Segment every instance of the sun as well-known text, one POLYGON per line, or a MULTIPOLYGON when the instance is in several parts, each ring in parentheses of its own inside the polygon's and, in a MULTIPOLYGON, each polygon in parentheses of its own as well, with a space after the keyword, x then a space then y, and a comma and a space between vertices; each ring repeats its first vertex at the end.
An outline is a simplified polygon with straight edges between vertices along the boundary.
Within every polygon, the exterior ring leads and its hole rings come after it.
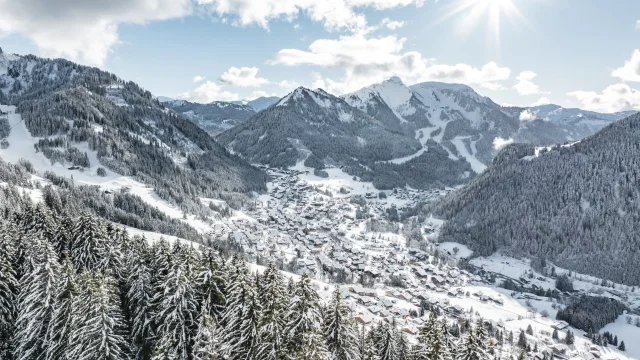
POLYGON ((441 22, 452 19, 456 21, 456 31, 465 37, 477 29, 480 24, 485 20, 489 31, 490 38, 498 50, 500 47, 500 34, 502 18, 506 17, 509 22, 515 25, 519 24, 526 25, 526 20, 516 5, 516 0, 455 0, 449 7, 445 15, 438 21, 441 22))

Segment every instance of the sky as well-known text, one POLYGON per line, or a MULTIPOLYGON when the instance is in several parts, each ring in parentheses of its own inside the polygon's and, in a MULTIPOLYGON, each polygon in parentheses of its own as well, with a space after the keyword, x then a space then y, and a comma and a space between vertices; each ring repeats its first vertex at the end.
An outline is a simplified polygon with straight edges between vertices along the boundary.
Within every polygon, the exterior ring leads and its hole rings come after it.
POLYGON ((297 87, 321 88, 338 96, 397 75, 408 85, 426 81, 436 81, 466 84, 500 104, 526 106, 549 103, 603 112, 640 109, 640 28, 640 0, 600 0, 121 0, 99 1, 67 0, 0 0, 0 46, 5 52, 64 58, 112 72, 124 79, 134 81, 154 94, 200 102, 252 99, 261 96, 283 96, 297 87))

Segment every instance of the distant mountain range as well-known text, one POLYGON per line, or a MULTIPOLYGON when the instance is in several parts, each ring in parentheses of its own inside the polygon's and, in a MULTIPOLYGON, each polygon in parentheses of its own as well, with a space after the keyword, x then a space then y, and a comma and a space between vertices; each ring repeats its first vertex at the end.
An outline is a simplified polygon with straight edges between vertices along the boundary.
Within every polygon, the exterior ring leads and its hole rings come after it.
POLYGON ((633 113, 629 112, 605 114, 551 105, 531 107, 503 107, 465 85, 428 82, 407 86, 397 76, 387 80, 339 97, 332 96, 320 89, 314 90, 299 88, 280 100, 274 97, 257 99, 252 102, 215 102, 208 104, 196 104, 180 100, 166 101, 165 105, 214 135, 225 146, 253 162, 277 166, 292 166, 303 160, 319 169, 329 166, 340 166, 353 175, 373 181, 382 188, 408 185, 422 187, 454 185, 464 182, 486 169, 503 146, 512 143, 526 143, 538 146, 575 142, 593 134, 604 127, 633 113), (416 171, 420 167, 428 168, 416 171))
POLYGON ((171 100, 163 103, 166 106, 194 123, 206 131, 211 135, 216 135, 241 123, 256 113, 254 109, 247 105, 238 104, 230 102, 214 102, 206 104, 202 104, 190 102, 183 100, 171 100))

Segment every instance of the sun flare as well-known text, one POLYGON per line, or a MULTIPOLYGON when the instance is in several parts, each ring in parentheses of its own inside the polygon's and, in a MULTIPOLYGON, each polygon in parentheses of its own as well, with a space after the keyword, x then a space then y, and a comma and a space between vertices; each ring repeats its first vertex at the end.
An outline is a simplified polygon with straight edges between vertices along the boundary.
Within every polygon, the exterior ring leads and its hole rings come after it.
POLYGON ((444 21, 452 19, 455 21, 456 31, 463 36, 466 36, 477 29, 484 20, 486 22, 490 39, 499 50, 500 46, 500 35, 502 18, 505 17, 512 25, 525 24, 526 20, 514 2, 518 0, 455 0, 446 13, 439 21, 444 21))

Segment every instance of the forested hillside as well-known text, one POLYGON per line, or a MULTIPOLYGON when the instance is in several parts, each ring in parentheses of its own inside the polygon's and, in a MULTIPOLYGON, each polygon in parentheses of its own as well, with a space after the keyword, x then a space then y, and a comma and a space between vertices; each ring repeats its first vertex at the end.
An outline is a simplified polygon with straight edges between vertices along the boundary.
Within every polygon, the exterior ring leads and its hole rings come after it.
POLYGON ((488 327, 480 318, 476 326, 451 324, 432 316, 422 327, 415 343, 411 343, 395 322, 377 324, 369 330, 357 326, 351 311, 344 302, 342 292, 337 288, 326 302, 320 299, 317 285, 305 275, 298 280, 286 279, 272 264, 262 273, 251 272, 239 254, 232 256, 221 249, 222 239, 216 241, 217 250, 176 242, 173 246, 162 240, 149 245, 145 239, 129 237, 127 233, 88 214, 73 215, 58 213, 41 205, 2 212, 0 225, 0 359, 88 359, 92 360, 151 359, 357 359, 489 359, 489 335, 501 342, 508 338, 499 329, 488 327))
POLYGON ((439 204, 427 209, 448 220, 442 230, 441 241, 457 241, 468 245, 479 255, 488 255, 503 248, 553 261, 560 266, 580 272, 631 285, 640 285, 640 121, 640 115, 634 115, 609 126, 592 136, 570 146, 559 146, 547 151, 514 145, 504 149, 499 161, 461 190, 453 193, 439 204))
POLYGON ((36 148, 53 162, 81 168, 99 165, 90 164, 85 149, 95 151, 101 165, 118 174, 133 177, 153 187, 160 196, 179 205, 194 208, 198 197, 233 198, 234 194, 264 190, 266 176, 240 158, 230 154, 204 131, 191 122, 166 110, 151 94, 132 82, 126 82, 109 73, 60 59, 54 60, 44 59, 29 55, 21 57, 0 54, 4 68, 0 69, 0 103, 15 105, 31 135, 40 138, 36 148))

